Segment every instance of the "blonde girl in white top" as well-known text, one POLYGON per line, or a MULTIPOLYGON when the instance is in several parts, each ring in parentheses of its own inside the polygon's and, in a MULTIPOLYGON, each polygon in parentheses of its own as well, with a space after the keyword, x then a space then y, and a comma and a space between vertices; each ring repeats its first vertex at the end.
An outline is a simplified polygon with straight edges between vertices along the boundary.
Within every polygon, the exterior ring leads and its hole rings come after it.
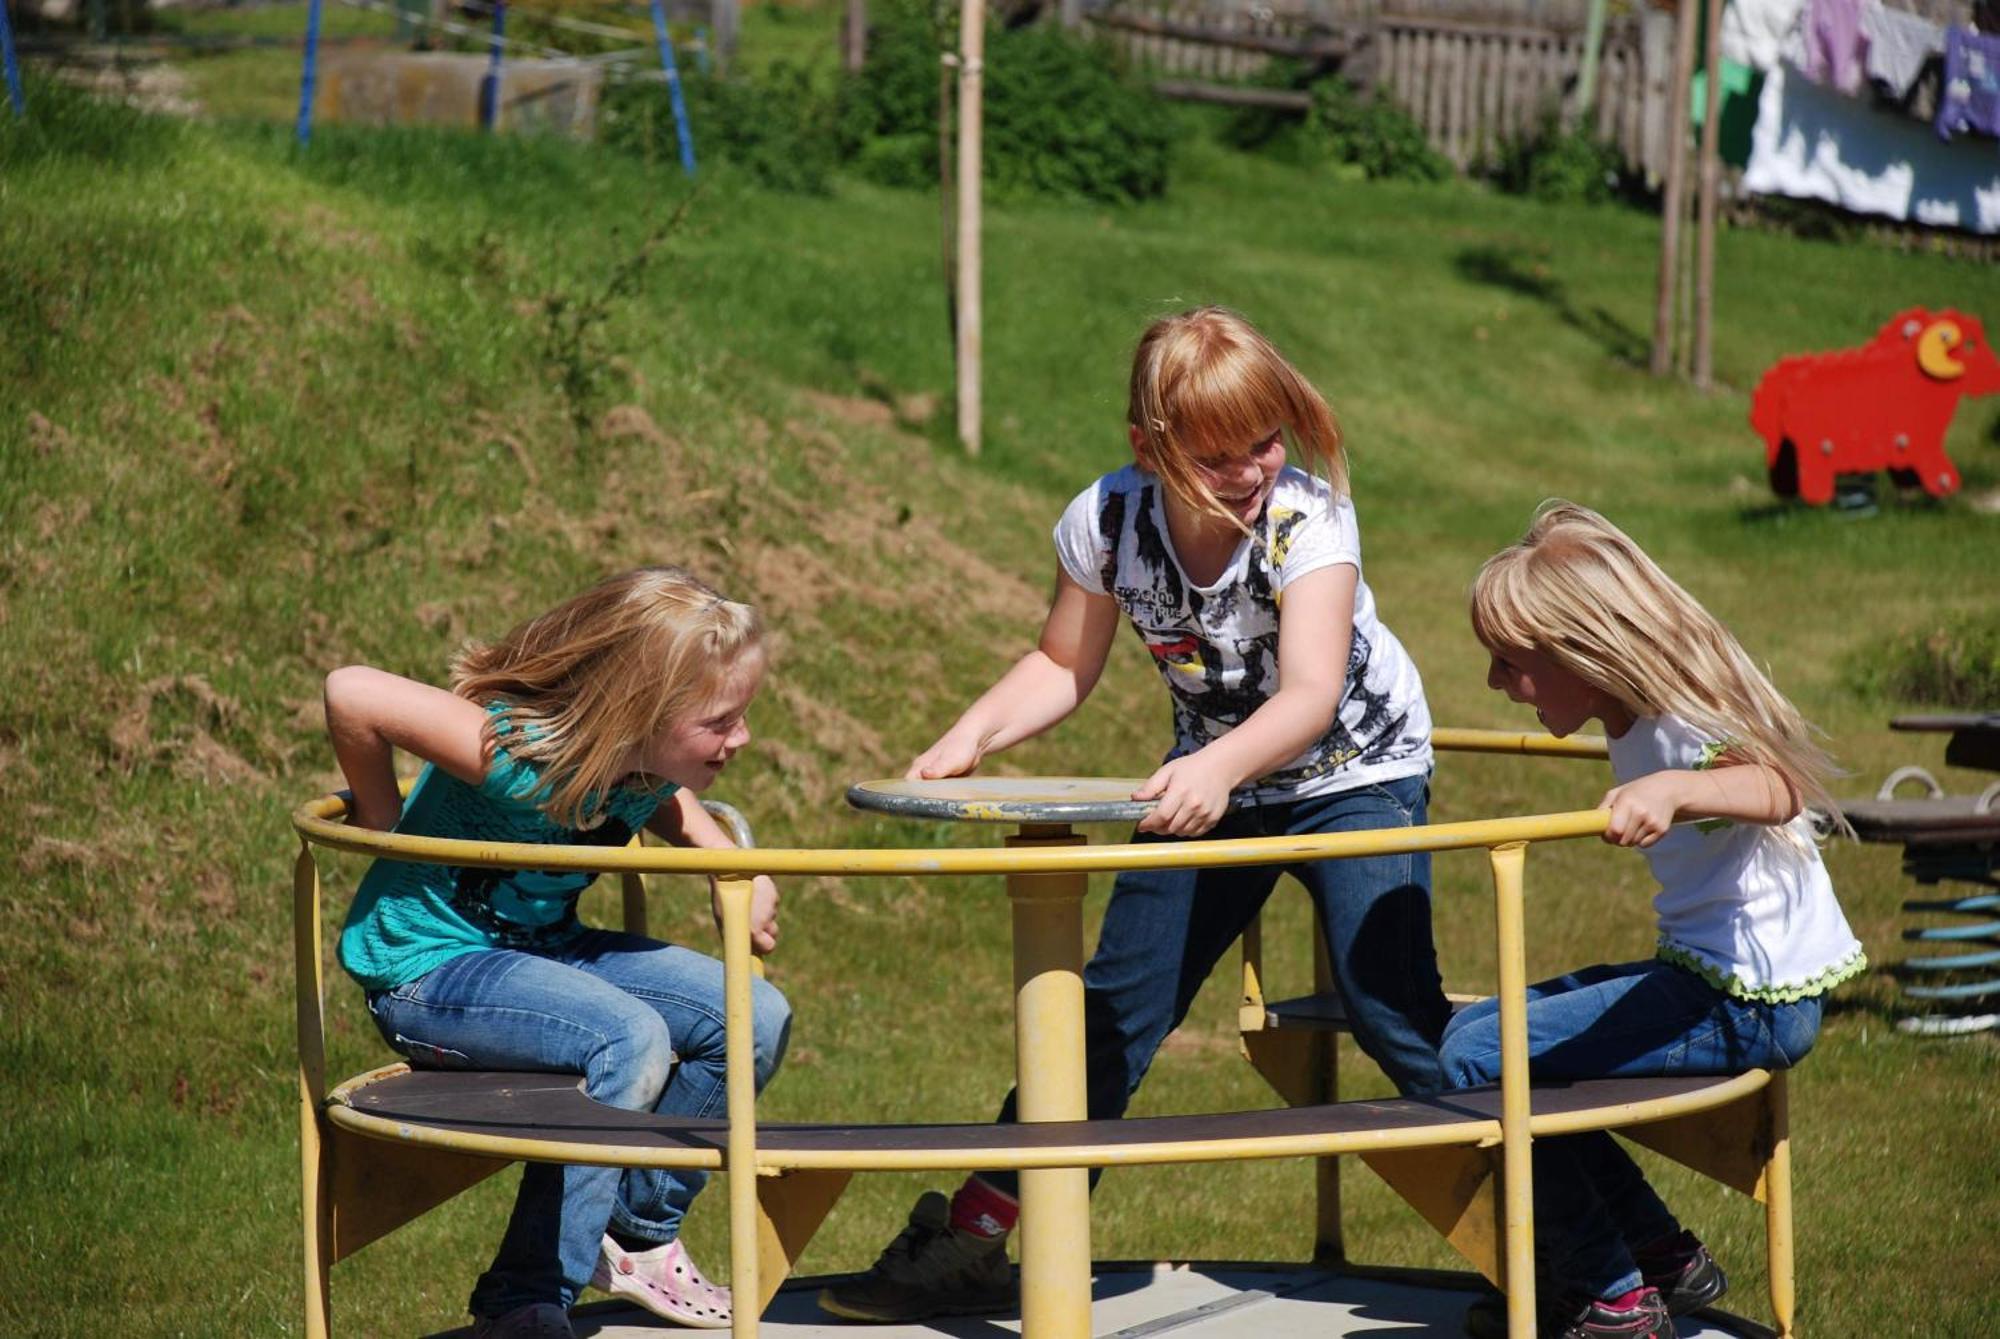
MULTIPOLYGON (((1817 1038, 1823 994, 1867 965, 1841 912, 1802 811, 1808 802, 1825 803, 1830 762, 1806 723, 1726 630, 1618 528, 1583 506, 1545 503, 1523 540, 1487 560, 1472 588, 1470 617, 1491 656, 1488 686, 1533 709, 1549 733, 1564 737, 1595 719, 1608 735, 1615 785, 1600 802, 1611 813, 1606 842, 1642 849, 1658 882, 1659 950, 1652 960, 1586 968, 1529 989, 1530 1071, 1537 1080, 1734 1072, 1795 1065, 1817 1038)), ((1672 1319, 1720 1297, 1727 1282, 1706 1249, 1675 1220, 1610 1136, 1599 1132, 1535 1144, 1535 1197, 1544 1335, 1671 1339, 1672 1319)), ((1447 1074, 1459 1087, 1495 1082, 1500 1074, 1497 1005, 1489 1000, 1452 1020, 1441 1052, 1447 1074)), ((1504 1333, 1504 1309, 1491 1297, 1475 1304, 1466 1326, 1473 1335, 1504 1333)))

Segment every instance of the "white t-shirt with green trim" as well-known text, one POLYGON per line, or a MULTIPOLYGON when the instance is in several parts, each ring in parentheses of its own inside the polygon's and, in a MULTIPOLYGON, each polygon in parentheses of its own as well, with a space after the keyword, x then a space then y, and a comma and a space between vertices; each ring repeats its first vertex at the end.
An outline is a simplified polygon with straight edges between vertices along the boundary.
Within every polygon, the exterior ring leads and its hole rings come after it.
MULTIPOLYGON (((1653 901, 1659 921, 1659 956, 1696 971, 1727 992, 1742 998, 1788 1000, 1820 993, 1866 969, 1865 954, 1841 910, 1803 814, 1786 830, 1717 820, 1677 824, 1644 854, 1662 889, 1653 901)), ((1610 761, 1617 780, 1622 785, 1658 771, 1706 769, 1725 746, 1675 716, 1638 718, 1623 736, 1609 740, 1610 761)))

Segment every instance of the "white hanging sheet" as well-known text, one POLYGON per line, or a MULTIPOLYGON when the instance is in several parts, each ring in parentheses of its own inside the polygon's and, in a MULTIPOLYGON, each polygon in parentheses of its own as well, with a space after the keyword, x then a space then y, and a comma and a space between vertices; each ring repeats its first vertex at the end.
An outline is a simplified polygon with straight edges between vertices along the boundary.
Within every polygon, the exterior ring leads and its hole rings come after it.
POLYGON ((1812 82, 1789 64, 1779 63, 1766 74, 1742 186, 1751 193, 1823 200, 1853 212, 1989 234, 2000 233, 2000 157, 1991 141, 1975 137, 1942 142, 1928 126, 1904 116, 1875 110, 1868 99, 1850 97, 1812 82))

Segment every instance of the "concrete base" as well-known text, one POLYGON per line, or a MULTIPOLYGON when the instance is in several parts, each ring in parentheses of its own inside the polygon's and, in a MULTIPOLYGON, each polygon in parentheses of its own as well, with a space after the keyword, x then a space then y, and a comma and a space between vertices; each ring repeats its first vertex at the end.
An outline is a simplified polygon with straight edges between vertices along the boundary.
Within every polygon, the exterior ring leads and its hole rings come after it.
MULTIPOLYGON (((1338 1336, 1393 1335, 1415 1339, 1462 1339, 1461 1318, 1479 1283, 1474 1275, 1392 1270, 1336 1273, 1304 1266, 1209 1264, 1157 1265, 1100 1263, 1095 1269, 1092 1334, 1102 1339, 1145 1339, 1171 1333, 1178 1339, 1334 1339, 1338 1336)), ((790 1281, 766 1312, 759 1330, 764 1339, 1014 1339, 1021 1331, 1019 1315, 945 1319, 916 1325, 864 1325, 835 1320, 818 1311, 814 1299, 830 1277, 790 1281)), ((620 1303, 584 1304, 571 1317, 579 1339, 648 1339, 695 1334, 620 1303)), ((1710 1313, 1680 1321, 1678 1339, 1760 1339, 1770 1333, 1761 1326, 1710 1313)), ((469 1339, 470 1330, 456 1330, 432 1339, 469 1339)))
MULTIPOLYGON (((322 60, 314 112, 315 120, 371 125, 437 124, 473 129, 481 125, 481 107, 489 74, 489 58, 483 54, 348 51, 332 53, 322 60)), ((572 61, 511 59, 503 63, 494 111, 494 129, 551 133, 586 139, 593 134, 603 68, 572 61)))

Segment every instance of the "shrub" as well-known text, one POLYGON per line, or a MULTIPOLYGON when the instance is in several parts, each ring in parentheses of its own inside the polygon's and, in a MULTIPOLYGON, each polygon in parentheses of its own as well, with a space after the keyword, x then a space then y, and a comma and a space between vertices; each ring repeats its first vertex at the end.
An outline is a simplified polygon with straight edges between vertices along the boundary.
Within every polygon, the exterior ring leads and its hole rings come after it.
POLYGON ((1307 143, 1337 162, 1358 166, 1370 179, 1443 180, 1453 176, 1452 163, 1430 146, 1421 127, 1380 89, 1365 97, 1343 78, 1317 80, 1312 86, 1313 102, 1303 131, 1307 143))
POLYGON ((1553 113, 1544 118, 1536 134, 1504 145, 1493 173, 1496 183, 1505 191, 1555 203, 1603 203, 1624 195, 1626 170, 1622 154, 1616 147, 1583 132, 1563 130, 1553 113))
MULTIPOLYGON (((683 90, 698 160, 718 159, 734 164, 765 184, 781 190, 823 194, 840 159, 841 142, 834 123, 834 96, 816 86, 806 69, 778 62, 760 77, 682 75, 683 90)), ((679 152, 669 95, 663 83, 629 81, 606 88, 599 114, 600 141, 641 155, 649 161, 674 162, 679 152)))
POLYGON ((1853 654, 1849 663, 1849 683, 1864 695, 1959 708, 2000 709, 2000 616, 1989 612, 1960 617, 1903 634, 1884 643, 1874 642, 1853 654))
MULTIPOLYGON (((986 180, 997 193, 1022 192, 1122 202, 1159 196, 1166 187, 1175 130, 1169 112, 1128 74, 1107 46, 1077 40, 1049 25, 989 31, 986 61, 984 123, 986 180)), ((940 27, 925 7, 905 0, 883 8, 871 37, 868 65, 843 91, 840 121, 845 151, 859 171, 887 185, 925 185, 937 179, 939 53, 952 41, 949 27, 940 27)))

